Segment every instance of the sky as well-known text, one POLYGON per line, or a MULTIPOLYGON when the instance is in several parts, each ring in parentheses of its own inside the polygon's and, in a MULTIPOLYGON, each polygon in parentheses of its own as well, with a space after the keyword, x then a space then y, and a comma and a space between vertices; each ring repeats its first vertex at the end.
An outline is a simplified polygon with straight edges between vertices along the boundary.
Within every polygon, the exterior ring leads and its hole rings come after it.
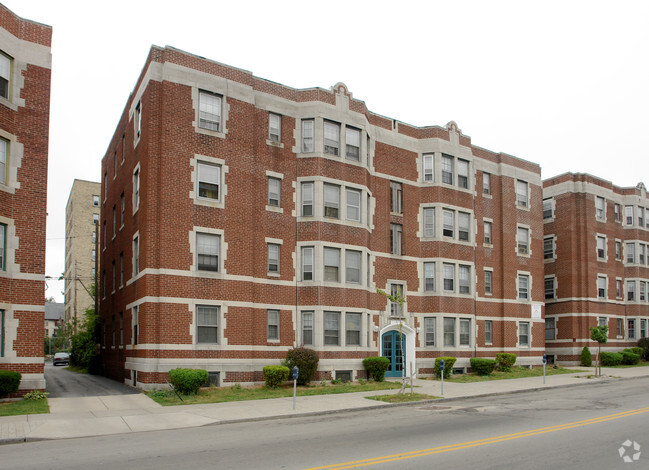
MULTIPOLYGON (((364 101, 370 111, 416 126, 444 125, 452 119, 476 146, 539 163, 544 179, 566 172, 590 173, 624 187, 649 182, 649 1, 438 1, 330 0, 326 2, 306 1, 139 0, 100 2, 69 0, 0 0, 17 15, 53 26, 46 275, 56 278, 64 272, 65 208, 74 178, 100 182, 101 162, 128 97, 135 85, 151 45, 170 46, 251 72, 256 76, 296 88, 329 87, 343 81, 356 99, 364 101)), ((64 282, 48 280, 45 295, 62 303, 64 282)))

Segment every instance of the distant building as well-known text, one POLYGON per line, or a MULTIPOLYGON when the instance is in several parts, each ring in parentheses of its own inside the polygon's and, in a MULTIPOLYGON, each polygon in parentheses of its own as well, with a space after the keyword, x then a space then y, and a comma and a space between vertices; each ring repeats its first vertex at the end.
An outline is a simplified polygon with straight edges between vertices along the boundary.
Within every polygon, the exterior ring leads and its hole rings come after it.
POLYGON ((649 201, 646 188, 642 183, 630 188, 619 187, 606 180, 583 173, 566 173, 544 181, 543 195, 545 285, 546 318, 546 348, 550 359, 567 363, 578 363, 583 346, 589 346, 594 351, 598 344, 590 340, 590 326, 607 325, 609 329, 608 342, 602 347, 602 351, 616 351, 636 345, 638 339, 649 336, 649 201))
POLYGON ((539 165, 474 146, 453 121, 445 126, 416 127, 371 112, 340 83, 330 89, 295 89, 256 77, 250 73, 171 48, 153 47, 102 161, 101 260, 101 352, 107 376, 145 388, 164 384, 169 370, 178 367, 206 368, 215 383, 262 382, 262 366, 280 363, 289 348, 302 345, 317 350, 320 360, 317 378, 364 378, 363 357, 383 355, 392 361, 387 376, 432 374, 436 356, 458 356, 455 368, 466 369, 472 356, 491 357, 502 351, 517 353, 520 364, 540 364, 544 348, 541 178, 539 165), (403 294, 406 304, 390 304, 376 289, 403 294))
POLYGON ((96 256, 96 250, 98 246, 95 239, 101 231, 99 226, 101 183, 75 179, 68 200, 66 207, 65 271, 64 275, 65 283, 64 297, 65 307, 65 322, 74 332, 79 323, 84 321, 84 315, 87 308, 94 308, 94 299, 91 294, 95 282, 96 256))
POLYGON ((16 370, 22 374, 19 395, 29 390, 45 388, 43 351, 44 325, 46 214, 49 114, 51 67, 51 27, 21 18, 0 4, 0 369, 16 370))
POLYGON ((44 315, 45 319, 45 337, 52 337, 56 331, 57 327, 63 325, 65 319, 64 308, 64 303, 58 303, 46 302, 44 315))

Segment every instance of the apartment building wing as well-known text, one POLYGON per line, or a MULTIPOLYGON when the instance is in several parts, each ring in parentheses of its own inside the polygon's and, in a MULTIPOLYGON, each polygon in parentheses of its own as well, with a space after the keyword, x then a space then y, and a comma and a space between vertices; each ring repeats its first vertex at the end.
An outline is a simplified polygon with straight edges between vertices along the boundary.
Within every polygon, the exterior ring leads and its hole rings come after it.
POLYGON ((43 353, 44 323, 46 197, 47 189, 49 106, 51 67, 51 42, 52 28, 17 16, 0 4, 0 370, 13 370, 22 373, 19 396, 30 390, 45 389, 43 353))
POLYGON ((523 364, 540 364, 544 347, 541 182, 539 165, 475 146, 453 121, 445 126, 416 127, 372 113, 340 83, 328 90, 318 88, 298 90, 262 79, 247 72, 168 47, 153 47, 102 161, 100 278, 101 348, 106 375, 143 388, 164 384, 169 370, 178 367, 206 368, 215 383, 261 382, 263 365, 278 364, 291 347, 304 345, 319 351, 318 378, 363 378, 362 358, 382 354, 392 361, 388 376, 431 374, 436 356, 458 356, 457 368, 467 368, 471 356, 494 357, 497 352, 516 352, 523 364), (391 305, 376 289, 401 294, 407 302, 391 305))
POLYGON ((596 343, 590 340, 590 326, 608 325, 608 341, 601 350, 617 351, 635 345, 640 338, 647 337, 649 325, 649 202, 645 185, 641 182, 635 187, 620 187, 601 178, 581 173, 568 173, 544 180, 544 241, 546 328, 546 348, 551 359, 568 363, 578 363, 583 346, 596 347, 596 343))

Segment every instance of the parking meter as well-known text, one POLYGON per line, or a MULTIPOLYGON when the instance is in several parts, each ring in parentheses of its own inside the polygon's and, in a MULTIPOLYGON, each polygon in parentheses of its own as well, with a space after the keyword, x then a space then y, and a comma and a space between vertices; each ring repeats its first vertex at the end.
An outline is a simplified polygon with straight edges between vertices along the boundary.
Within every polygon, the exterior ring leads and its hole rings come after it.
POLYGON ((296 366, 295 365, 292 369, 292 378, 293 380, 297 380, 299 373, 299 368, 296 366))

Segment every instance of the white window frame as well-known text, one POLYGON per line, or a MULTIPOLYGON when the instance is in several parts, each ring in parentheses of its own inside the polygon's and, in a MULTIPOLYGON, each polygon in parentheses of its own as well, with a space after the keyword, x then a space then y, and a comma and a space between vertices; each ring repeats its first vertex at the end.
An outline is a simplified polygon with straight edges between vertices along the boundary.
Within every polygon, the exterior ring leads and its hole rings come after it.
POLYGON ((275 143, 281 143, 281 115, 275 113, 269 112, 269 141, 275 143))
POLYGON ((486 267, 484 270, 484 285, 485 295, 489 295, 489 296, 493 295, 493 272, 492 268, 487 269, 486 267))
POLYGON ((323 142, 323 152, 325 155, 340 156, 340 136, 341 124, 331 121, 325 120, 323 122, 323 129, 324 133, 323 142))
POLYGON ((453 185, 455 180, 454 171, 454 157, 446 154, 442 154, 441 161, 442 183, 450 185, 453 185))
POLYGON ((520 256, 531 256, 530 241, 530 228, 519 225, 517 227, 517 238, 516 236, 517 244, 517 254, 520 256))
POLYGON ((301 281, 311 282, 315 280, 315 246, 302 246, 301 249, 301 281), (308 271, 307 268, 311 268, 308 271), (310 264, 307 263, 310 261, 310 264))
POLYGON ((274 176, 268 176, 268 191, 267 206, 271 208, 281 208, 281 185, 282 179, 274 176))
POLYGON ((403 244, 402 246, 403 239, 403 235, 402 231, 403 229, 402 224, 390 223, 390 254, 401 256, 403 252, 403 244))
POLYGON ((4 92, 0 94, 0 98, 11 100, 12 86, 12 81, 11 76, 12 70, 13 58, 4 53, 0 51, 0 84, 1 86, 0 91, 4 92))
POLYGON ((436 347, 436 322, 437 318, 433 316, 434 317, 424 317, 424 347, 436 347))
POLYGON ((325 282, 330 282, 341 283, 341 249, 332 247, 323 247, 323 278, 325 282), (336 279, 332 278, 333 269, 335 267, 336 279), (335 263, 332 263, 334 260, 333 256, 335 256, 335 263), (327 272, 327 268, 329 268, 329 273, 327 272))
POLYGON ((390 183, 390 212, 394 214, 403 214, 403 188, 401 183, 392 181, 390 183))
MULTIPOLYGON (((197 304, 195 307, 195 344, 206 345, 211 345, 220 344, 220 307, 215 305, 207 305, 197 304), (201 341, 200 336, 201 328, 208 328, 216 330, 216 341, 201 341), (200 312, 201 309, 215 309, 215 323, 210 322, 209 325, 205 320, 205 318, 201 319, 200 312)), ((135 321, 137 327, 137 315, 135 321)))
POLYGON ((459 158, 457 160, 457 187, 464 189, 469 189, 471 185, 470 178, 470 161, 459 158))
POLYGON ((301 217, 310 217, 314 216, 314 182, 308 181, 310 182, 302 182, 301 185, 301 217), (309 210, 305 210, 308 206, 309 210))
POLYGON ((531 301, 531 276, 529 273, 519 272, 517 275, 517 300, 527 302, 531 301), (524 288, 521 281, 525 281, 526 286, 524 288))
POLYGON ((424 283, 423 281, 424 292, 436 292, 436 262, 423 262, 423 267, 424 283))
POLYGON ((523 348, 531 348, 531 322, 518 322, 518 347, 523 348), (522 339, 525 338, 525 341, 522 339))
POLYGON ((196 164, 196 194, 198 198, 217 202, 221 202, 222 191, 221 187, 222 175, 222 170, 221 165, 213 164, 198 160, 196 164), (216 191, 216 197, 209 196, 208 193, 216 191), (201 188, 202 184, 209 186, 213 186, 214 188, 209 187, 201 188))
POLYGON ((607 236, 597 234, 596 237, 596 253, 597 259, 605 261, 607 258, 607 236))
POLYGON ((309 311, 301 311, 301 341, 302 345, 314 345, 314 322, 315 312, 311 310, 309 311), (310 339, 307 343, 305 332, 310 332, 310 339))
POLYGON ((471 286, 471 280, 472 276, 471 271, 471 265, 464 265, 460 264, 458 267, 458 294, 470 295, 472 291, 471 286))
POLYGON ((547 300, 552 300, 556 299, 556 277, 553 275, 549 276, 545 276, 544 279, 544 298, 547 300), (548 281, 552 282, 551 283, 551 289, 552 290, 548 291, 547 287, 548 285, 548 281), (549 292, 549 296, 548 295, 549 292))
POLYGON ((276 309, 267 309, 267 342, 280 342, 280 310, 276 309))
POLYGON ((423 234, 423 238, 435 238, 435 207, 423 207, 422 216, 423 234))
POLYGON ((133 205, 133 215, 139 210, 140 204, 140 197, 141 177, 140 164, 138 163, 134 169, 133 174, 133 199, 132 203, 133 205))
POLYGON ((281 248, 281 244, 277 243, 267 242, 267 273, 270 275, 280 275, 280 262, 281 248))
POLYGON ((323 344, 325 347, 330 346, 341 346, 341 336, 340 319, 341 313, 337 311, 329 311, 325 310, 323 313, 323 344), (335 329, 331 328, 335 325, 335 329), (335 331, 335 335, 331 333, 335 331), (335 341, 331 340, 335 337, 335 341))
POLYGON ((352 221, 359 222, 360 224, 362 217, 361 209, 362 195, 362 191, 352 188, 345 188, 346 210, 346 219, 352 221), (357 196, 357 202, 352 200, 354 196, 357 196), (355 218, 353 215, 355 211, 357 215, 355 218), (354 195, 351 198, 350 195, 354 195))
POLYGON ((483 195, 487 195, 487 196, 491 195, 491 174, 487 172, 483 172, 483 195))
POLYGON ((483 244, 486 246, 493 246, 493 234, 492 236, 493 230, 493 222, 489 220, 484 220, 483 223, 483 244))
POLYGON ((596 196, 595 199, 595 211, 596 219, 598 220, 605 221, 606 219, 606 200, 605 198, 600 196, 596 196))
POLYGON ((341 211, 340 207, 341 205, 341 186, 329 183, 323 183, 323 202, 324 210, 323 214, 325 218, 340 219, 341 215, 340 213, 341 211), (334 216, 331 211, 336 211, 334 216), (331 197, 335 195, 335 199, 331 197), (328 188, 329 190, 329 195, 328 192, 328 188), (330 214, 327 212, 330 211, 330 214))
POLYGON ((600 299, 606 299, 607 297, 607 288, 608 280, 606 276, 604 275, 598 275, 596 280, 597 284, 597 298, 600 299))
POLYGON ((314 145, 315 141, 314 136, 315 123, 314 119, 303 119, 301 122, 301 153, 314 153, 314 145))
POLYGON ((485 320, 485 324, 484 329, 485 331, 484 336, 485 340, 485 344, 493 344, 493 321, 491 320, 485 320))
POLYGON ((345 126, 345 131, 346 149, 345 154, 347 159, 359 162, 361 161, 361 130, 350 126, 345 126))
POLYGON ((442 277, 443 283, 442 288, 444 292, 454 293, 456 289, 455 288, 455 264, 449 263, 442 263, 442 277), (450 273, 453 276, 449 276, 450 273))
POLYGON ((222 95, 204 90, 198 90, 197 123, 197 127, 201 129, 217 133, 224 133, 223 118, 223 108, 224 100, 222 95))
MULTIPOLYGON (((221 261, 222 263, 221 254, 221 235, 219 234, 205 232, 199 231, 195 231, 195 246, 196 250, 195 259, 195 265, 196 271, 213 273, 217 273, 221 272, 221 261), (201 266, 208 266, 204 263, 200 263, 201 256, 214 257, 216 258, 216 262, 215 269, 201 269, 201 266), (205 243, 201 243, 201 239, 205 241, 210 240, 210 245, 215 241, 215 251, 203 252, 201 250, 205 248, 213 248, 205 246, 205 243)), ((212 262, 208 265, 212 267, 212 262)))
POLYGON ((362 282, 362 252, 357 250, 349 250, 345 249, 345 283, 359 284, 359 286, 362 282), (357 264, 353 264, 354 258, 357 258, 357 264))
POLYGON ((362 313, 356 312, 345 312, 345 346, 361 346, 362 338, 362 313), (354 335, 354 333, 358 333, 358 341, 351 341, 351 339, 354 335), (357 319, 357 325, 355 323, 357 319))
POLYGON ((515 182, 516 206, 520 208, 524 208, 529 209, 529 183, 523 180, 517 179, 515 182))
POLYGON ((434 153, 431 153, 422 155, 423 172, 423 181, 427 183, 434 182, 435 179, 434 174, 434 153))

